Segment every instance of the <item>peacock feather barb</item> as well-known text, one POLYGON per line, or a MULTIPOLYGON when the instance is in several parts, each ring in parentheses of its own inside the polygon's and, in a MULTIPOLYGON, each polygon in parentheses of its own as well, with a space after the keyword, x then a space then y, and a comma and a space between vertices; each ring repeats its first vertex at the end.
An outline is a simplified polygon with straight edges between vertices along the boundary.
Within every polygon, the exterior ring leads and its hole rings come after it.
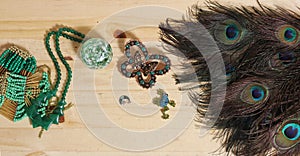
POLYGON ((190 91, 190 98, 197 107, 198 114, 196 120, 202 125, 208 125, 213 122, 212 128, 216 130, 214 138, 221 141, 221 150, 238 155, 297 155, 300 151, 300 99, 298 95, 300 88, 300 61, 299 57, 300 53, 300 26, 299 21, 300 15, 290 10, 279 7, 272 9, 259 4, 261 8, 253 7, 235 7, 222 5, 216 2, 208 1, 207 8, 203 9, 197 5, 193 5, 188 11, 188 17, 179 20, 168 19, 159 26, 162 41, 166 44, 166 49, 178 56, 185 57, 188 61, 182 64, 190 63, 193 68, 199 82, 194 86, 188 85, 192 72, 184 72, 175 76, 176 82, 184 86, 183 88, 190 91), (200 40, 203 36, 203 32, 194 30, 200 26, 204 26, 212 37, 219 49, 225 66, 226 75, 226 93, 224 99, 215 94, 210 94, 213 90, 210 72, 206 61, 213 61, 210 57, 205 58, 195 44, 201 44, 200 40), (223 108, 218 108, 217 102, 223 102, 223 108), (210 113, 221 109, 219 114, 210 113), (216 101, 210 102, 213 97, 216 101), (176 51, 180 51, 180 56, 176 51))

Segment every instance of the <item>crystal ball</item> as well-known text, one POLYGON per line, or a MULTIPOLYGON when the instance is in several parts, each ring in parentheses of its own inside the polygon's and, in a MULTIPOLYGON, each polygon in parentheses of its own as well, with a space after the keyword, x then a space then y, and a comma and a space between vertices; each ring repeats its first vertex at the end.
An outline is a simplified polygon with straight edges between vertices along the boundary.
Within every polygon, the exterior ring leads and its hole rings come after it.
POLYGON ((101 69, 107 66, 111 61, 113 56, 112 49, 109 43, 106 41, 100 38, 92 38, 87 40, 81 45, 80 52, 80 56, 82 61, 91 69, 101 69))

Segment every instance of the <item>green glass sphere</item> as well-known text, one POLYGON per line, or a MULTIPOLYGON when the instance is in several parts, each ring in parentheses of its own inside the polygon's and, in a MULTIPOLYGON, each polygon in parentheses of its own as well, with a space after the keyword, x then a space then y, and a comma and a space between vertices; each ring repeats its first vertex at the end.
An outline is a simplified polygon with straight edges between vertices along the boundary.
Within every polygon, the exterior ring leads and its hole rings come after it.
POLYGON ((81 60, 89 67, 87 68, 96 69, 101 69, 107 66, 111 61, 113 56, 112 49, 109 43, 102 39, 98 38, 93 38, 86 40, 81 46, 80 50, 80 54, 81 60))

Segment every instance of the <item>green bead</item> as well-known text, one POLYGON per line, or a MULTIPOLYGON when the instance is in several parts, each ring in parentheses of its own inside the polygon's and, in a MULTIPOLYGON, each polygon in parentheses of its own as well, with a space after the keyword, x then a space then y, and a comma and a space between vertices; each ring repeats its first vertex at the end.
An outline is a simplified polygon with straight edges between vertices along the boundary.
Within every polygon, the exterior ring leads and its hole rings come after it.
POLYGON ((88 68, 95 69, 101 69, 107 66, 111 61, 113 56, 112 49, 109 43, 106 42, 106 41, 99 38, 93 38, 86 40, 82 45, 80 49, 80 56, 82 60, 88 67, 88 68))

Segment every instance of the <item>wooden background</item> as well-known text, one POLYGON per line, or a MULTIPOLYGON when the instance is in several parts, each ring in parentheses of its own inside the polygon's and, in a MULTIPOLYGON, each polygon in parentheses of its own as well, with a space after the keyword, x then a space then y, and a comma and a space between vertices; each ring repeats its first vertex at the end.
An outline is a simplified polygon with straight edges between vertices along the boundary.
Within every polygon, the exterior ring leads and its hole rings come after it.
MULTIPOLYGON (((6 48, 10 44, 20 45, 30 51, 37 59, 39 64, 47 64, 53 68, 52 64, 46 53, 43 42, 46 31, 58 25, 63 25, 72 27, 84 33, 88 33, 92 28, 104 18, 123 9, 144 5, 154 5, 171 7, 183 12, 190 6, 198 2, 199 5, 203 5, 203 1, 189 0, 151 0, 86 0, 82 1, 64 0, 29 0, 25 1, 19 0, 0 0, 0 49, 6 48)), ((218 148, 218 143, 211 140, 212 136, 208 135, 201 137, 198 136, 199 131, 192 122, 185 132, 174 141, 163 147, 152 151, 142 152, 129 152, 116 149, 103 143, 91 134, 84 124, 79 115, 76 106, 66 112, 66 119, 65 123, 58 125, 53 125, 50 130, 44 133, 41 139, 37 137, 40 129, 32 129, 27 118, 15 124, 0 116, 0 155, 5 156, 15 156, 19 155, 34 156, 43 156, 47 155, 56 156, 71 156, 75 155, 86 156, 96 155, 111 156, 156 155, 165 156, 169 155, 176 156, 198 156, 213 155, 210 153, 218 148)), ((107 111, 118 124, 134 129, 146 129, 150 127, 148 123, 153 121, 130 117, 127 113, 116 116, 115 110, 120 107, 116 104, 107 107, 107 111)), ((71 56, 74 60, 69 62, 72 66, 76 58, 76 49, 70 41, 62 40, 62 48, 65 56, 71 56)), ((158 35, 153 30, 141 29, 133 33, 142 40, 158 40, 158 35)), ((269 5, 279 5, 291 9, 296 9, 296 5, 300 6, 300 1, 285 1, 283 5, 281 0, 265 0, 262 4, 269 5)), ((257 5, 256 0, 246 0, 242 2, 229 0, 219 0, 219 3, 233 5, 257 5)), ((106 70, 99 71, 97 79, 110 80, 113 65, 110 65, 106 70)), ((96 92, 100 93, 105 91, 105 83, 95 83, 96 87, 96 92)), ((157 113, 154 117, 154 128, 163 122, 157 113)), ((76 91, 71 88, 68 97, 68 101, 75 102, 73 93, 76 91)), ((175 94, 177 90, 176 86, 170 84, 167 88, 175 94)), ((106 103, 114 100, 112 96, 98 98, 104 98, 106 103)), ((113 43, 112 48, 117 48, 117 43, 113 43)), ((116 56, 122 55, 120 52, 116 52, 116 56)), ((135 92, 141 91, 136 88, 135 92)), ((161 81, 168 81, 167 77, 166 79, 161 81)), ((170 77, 170 74, 165 76, 170 77)))

